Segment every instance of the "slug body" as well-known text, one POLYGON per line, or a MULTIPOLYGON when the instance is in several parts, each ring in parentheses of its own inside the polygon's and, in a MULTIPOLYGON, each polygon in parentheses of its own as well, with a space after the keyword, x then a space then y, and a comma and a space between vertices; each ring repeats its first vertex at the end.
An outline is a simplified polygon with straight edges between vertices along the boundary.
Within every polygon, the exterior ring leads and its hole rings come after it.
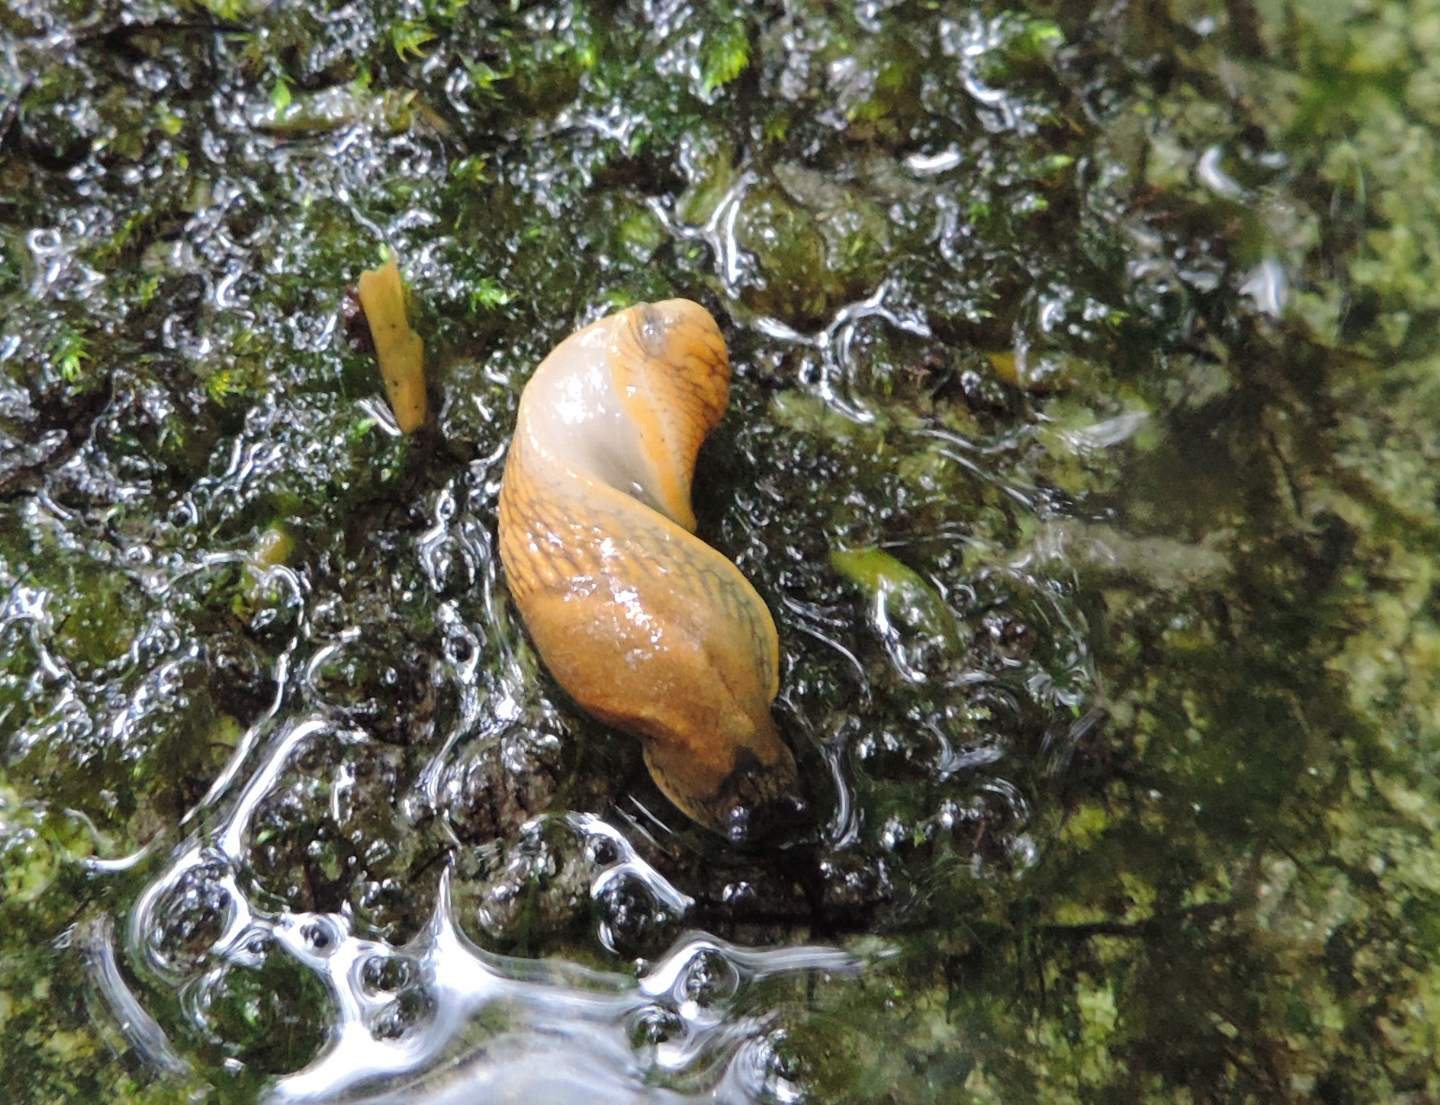
POLYGON ((696 537, 690 490, 697 452, 728 403, 729 363, 722 335, 707 310, 688 300, 674 300, 626 308, 571 335, 545 358, 523 391, 502 485, 499 515, 500 549, 508 586, 542 659, 562 687, 587 713, 642 740, 647 766, 660 789, 689 817, 738 841, 754 834, 767 817, 800 812, 795 762, 774 724, 769 708, 778 689, 778 636, 765 603, 735 565, 696 537))

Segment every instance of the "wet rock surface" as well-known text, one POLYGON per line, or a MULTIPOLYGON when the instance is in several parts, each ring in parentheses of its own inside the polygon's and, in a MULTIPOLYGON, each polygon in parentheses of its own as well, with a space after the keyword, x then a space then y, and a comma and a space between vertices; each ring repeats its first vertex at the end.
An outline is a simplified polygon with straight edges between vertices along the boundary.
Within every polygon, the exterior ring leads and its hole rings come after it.
POLYGON ((562 2, 80 4, 0 1, 0 1011, 5 1081, 26 1102, 445 1101, 513 1092, 616 1101, 1423 1101, 1435 1096, 1437 717, 1435 380, 1440 248, 1440 16, 1423 3, 1280 12, 1274 5, 562 2), (493 536, 499 477, 520 388, 543 354, 572 329, 622 305, 677 295, 700 299, 723 323, 735 370, 731 411, 702 456, 696 499, 702 535, 736 560, 775 612, 784 658, 777 719, 801 766, 815 825, 763 849, 735 849, 687 823, 652 786, 634 743, 579 715, 541 669, 506 598, 493 536), (427 349, 432 422, 412 436, 393 426, 372 357, 346 323, 348 288, 389 249, 400 258, 427 349))

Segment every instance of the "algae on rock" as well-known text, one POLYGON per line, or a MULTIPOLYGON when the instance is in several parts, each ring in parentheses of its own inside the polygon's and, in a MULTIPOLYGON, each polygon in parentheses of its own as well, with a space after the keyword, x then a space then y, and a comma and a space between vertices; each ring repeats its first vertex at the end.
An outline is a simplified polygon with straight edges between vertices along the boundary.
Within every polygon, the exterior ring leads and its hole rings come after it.
POLYGON ((682 924, 756 941, 831 940, 894 950, 858 977, 778 985, 755 1011, 777 1078, 815 1102, 1426 1100, 1438 1096, 1440 715, 1436 402, 1440 19, 1431 3, 1029 5, 590 2, 377 4, 346 7, 0 3, 0 476, 0 1024, 9 1043, 0 1068, 21 1102, 254 1102, 266 1080, 322 1047, 331 1013, 324 989, 275 943, 238 968, 214 949, 241 892, 258 911, 343 915, 362 937, 399 945, 422 928, 446 871, 465 932, 487 947, 609 968, 661 954, 682 924), (492 553, 495 486, 521 383, 558 338, 619 303, 698 296, 726 322, 735 393, 696 487, 702 530, 752 577, 777 615, 787 664, 777 716, 818 795, 819 837, 782 855, 719 855, 664 820, 637 755, 581 718, 544 679, 505 604, 492 553), (89 988, 80 938, 127 911, 172 855, 216 830, 255 766, 301 726, 310 737, 269 775, 232 868, 209 855, 169 886, 145 956, 118 948, 125 979, 193 1068, 175 1081, 154 1077, 89 988), (433 434, 393 438, 371 416, 375 365, 341 333, 344 288, 381 239, 405 256, 432 370, 433 434), (682 919, 633 880, 590 895, 601 847, 564 821, 570 809, 604 814, 693 904, 682 919))

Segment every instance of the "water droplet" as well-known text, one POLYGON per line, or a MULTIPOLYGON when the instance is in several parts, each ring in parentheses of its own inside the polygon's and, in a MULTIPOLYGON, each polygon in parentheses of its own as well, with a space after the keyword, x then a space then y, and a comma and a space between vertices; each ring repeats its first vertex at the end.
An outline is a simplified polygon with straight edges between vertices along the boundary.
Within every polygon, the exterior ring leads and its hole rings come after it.
POLYGON ((372 1023, 371 1031, 375 1038, 381 1040, 399 1039, 421 1029, 434 1018, 435 1004, 429 993, 419 988, 413 988, 403 992, 393 1001, 382 1008, 372 1023))
POLYGON ((702 1008, 708 1008, 726 1003, 735 996, 740 986, 740 975, 734 964, 721 952, 715 949, 703 949, 695 954, 686 969, 680 984, 680 996, 702 1008))
POLYGON ((407 957, 396 955, 377 955, 367 957, 361 968, 361 982, 367 992, 373 995, 398 993, 412 982, 416 974, 414 962, 407 957))

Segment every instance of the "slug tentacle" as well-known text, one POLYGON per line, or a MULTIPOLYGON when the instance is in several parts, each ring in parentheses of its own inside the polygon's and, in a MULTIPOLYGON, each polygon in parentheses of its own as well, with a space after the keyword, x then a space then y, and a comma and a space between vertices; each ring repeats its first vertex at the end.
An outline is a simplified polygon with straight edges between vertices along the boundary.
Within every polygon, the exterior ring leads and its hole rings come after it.
POLYGON ((733 563, 695 537, 690 494, 695 461, 704 439, 723 416, 728 400, 729 365, 723 338, 709 312, 689 301, 673 300, 623 310, 571 335, 544 360, 523 392, 500 497, 500 549, 509 588, 542 658, 561 686, 591 715, 642 738, 647 766, 659 787, 691 818, 737 839, 750 834, 757 820, 801 807, 794 758, 776 731, 769 707, 778 689, 779 649, 775 625, 762 599, 733 563))

